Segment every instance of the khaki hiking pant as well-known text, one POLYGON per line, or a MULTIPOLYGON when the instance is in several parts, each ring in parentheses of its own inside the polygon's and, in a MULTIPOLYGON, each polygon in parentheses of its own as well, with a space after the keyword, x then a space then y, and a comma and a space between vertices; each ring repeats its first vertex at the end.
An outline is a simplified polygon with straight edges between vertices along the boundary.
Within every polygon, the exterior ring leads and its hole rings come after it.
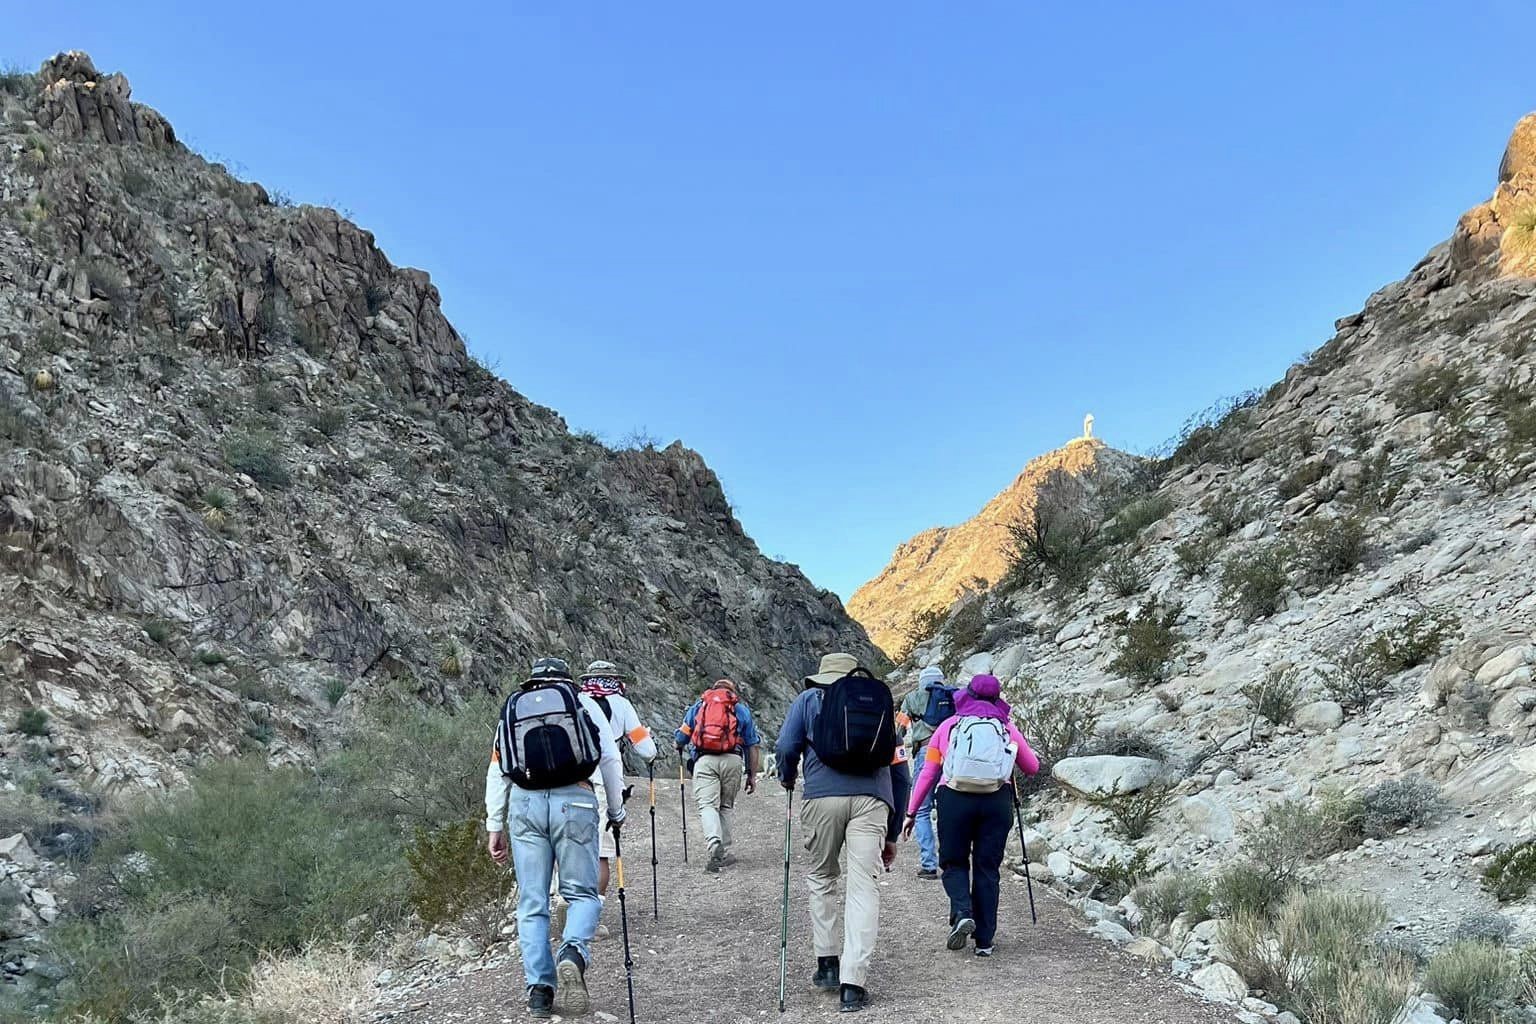
POLYGON ((734 754, 703 754, 698 757, 693 770, 693 790, 706 842, 711 850, 717 846, 727 850, 732 844, 729 816, 742 785, 744 772, 742 756, 734 754))
POLYGON ((878 934, 879 918, 879 878, 882 871, 881 855, 887 832, 889 806, 878 798, 866 796, 841 796, 810 799, 804 803, 800 820, 806 833, 804 846, 810 855, 809 892, 815 956, 840 956, 840 982, 863 987, 878 934), (847 880, 842 943, 838 944, 838 884, 841 852, 847 847, 847 880))

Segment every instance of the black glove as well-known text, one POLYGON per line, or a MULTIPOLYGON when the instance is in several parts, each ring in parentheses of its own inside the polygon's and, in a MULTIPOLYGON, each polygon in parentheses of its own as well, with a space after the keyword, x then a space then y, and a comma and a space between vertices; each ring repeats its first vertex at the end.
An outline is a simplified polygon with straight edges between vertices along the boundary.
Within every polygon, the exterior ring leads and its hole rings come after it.
POLYGON ((625 787, 622 794, 622 799, 626 804, 631 797, 634 789, 632 784, 625 787))

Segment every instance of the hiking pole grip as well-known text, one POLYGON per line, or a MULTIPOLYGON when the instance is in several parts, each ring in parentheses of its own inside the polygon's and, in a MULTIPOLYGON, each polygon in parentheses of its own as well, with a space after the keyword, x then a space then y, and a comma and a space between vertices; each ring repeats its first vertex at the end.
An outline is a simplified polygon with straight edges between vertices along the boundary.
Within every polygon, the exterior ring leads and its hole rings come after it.
POLYGON ((614 839, 614 857, 617 891, 620 907, 626 981, 630 1024, 635 1024, 636 1016, 633 980, 633 964, 627 918, 626 893, 622 852, 621 830, 616 823, 610 823, 614 839))
POLYGON ((1030 865, 1025 838, 1022 815, 1022 808, 1019 796, 1019 788, 1016 782, 1012 785, 1012 793, 1026 881, 1032 924, 1038 926, 1038 921, 1030 871, 1030 865))
POLYGON ((789 882, 791 859, 792 803, 793 797, 793 788, 786 789, 786 809, 784 855, 784 877, 781 926, 781 946, 779 992, 779 1012, 784 1014, 786 1007, 786 992, 789 882))

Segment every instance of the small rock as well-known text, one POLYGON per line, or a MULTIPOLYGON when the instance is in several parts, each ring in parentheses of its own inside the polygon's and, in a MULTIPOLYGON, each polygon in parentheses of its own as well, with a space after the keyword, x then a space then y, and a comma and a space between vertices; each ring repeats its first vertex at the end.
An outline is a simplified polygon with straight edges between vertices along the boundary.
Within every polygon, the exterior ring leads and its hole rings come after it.
POLYGON ((1112 942, 1118 946, 1125 946, 1131 943, 1135 937, 1125 928, 1110 920, 1099 920, 1092 930, 1094 935, 1112 942))
POLYGON ((1335 701, 1321 700, 1304 705, 1295 712, 1294 723, 1298 728, 1313 734, 1323 734, 1337 729, 1343 724, 1344 714, 1342 706, 1335 701))
POLYGON ((1211 999, 1236 1003, 1248 997, 1248 985, 1237 972, 1229 966, 1218 962, 1209 965, 1194 972, 1191 976, 1191 981, 1198 986, 1206 997, 1211 999))

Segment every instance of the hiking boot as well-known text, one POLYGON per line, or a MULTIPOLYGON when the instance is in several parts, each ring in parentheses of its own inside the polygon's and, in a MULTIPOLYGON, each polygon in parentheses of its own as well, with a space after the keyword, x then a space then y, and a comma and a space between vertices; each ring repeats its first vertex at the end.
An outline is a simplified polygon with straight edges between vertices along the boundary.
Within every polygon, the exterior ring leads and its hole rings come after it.
POLYGON ((710 847, 709 858, 705 867, 706 872, 711 873, 718 873, 725 864, 726 860, 725 852, 722 846, 715 844, 710 847))
POLYGON ((979 958, 991 958, 994 954, 994 947, 990 946, 978 946, 975 950, 975 956, 979 958))
POLYGON ((938 879, 939 875, 937 869, 927 868, 920 868, 917 873, 918 879, 933 880, 938 879))
POLYGON ((540 985, 530 986, 528 993, 528 1010, 531 1017, 538 1019, 547 1019, 553 1017, 554 995, 554 990, 548 986, 540 985))
POLYGON ((594 933, 593 940, 597 941, 609 939, 611 934, 608 926, 599 924, 594 933))
POLYGON ((953 926, 947 942, 947 949, 957 951, 963 949, 967 942, 976 930, 976 923, 973 918, 966 917, 958 920, 953 926))
POLYGON ((839 988, 840 964, 838 956, 819 956, 817 960, 817 969, 813 979, 813 985, 818 989, 834 991, 839 988))
POLYGON ((584 979, 586 964, 582 956, 573 948, 567 948, 560 953, 556 968, 556 972, 565 1012, 571 1015, 581 1015, 587 1012, 590 1002, 584 979))
POLYGON ((864 988, 849 984, 843 984, 840 988, 840 998, 839 1013, 850 1013, 859 1012, 867 1008, 869 1004, 869 995, 864 988))

